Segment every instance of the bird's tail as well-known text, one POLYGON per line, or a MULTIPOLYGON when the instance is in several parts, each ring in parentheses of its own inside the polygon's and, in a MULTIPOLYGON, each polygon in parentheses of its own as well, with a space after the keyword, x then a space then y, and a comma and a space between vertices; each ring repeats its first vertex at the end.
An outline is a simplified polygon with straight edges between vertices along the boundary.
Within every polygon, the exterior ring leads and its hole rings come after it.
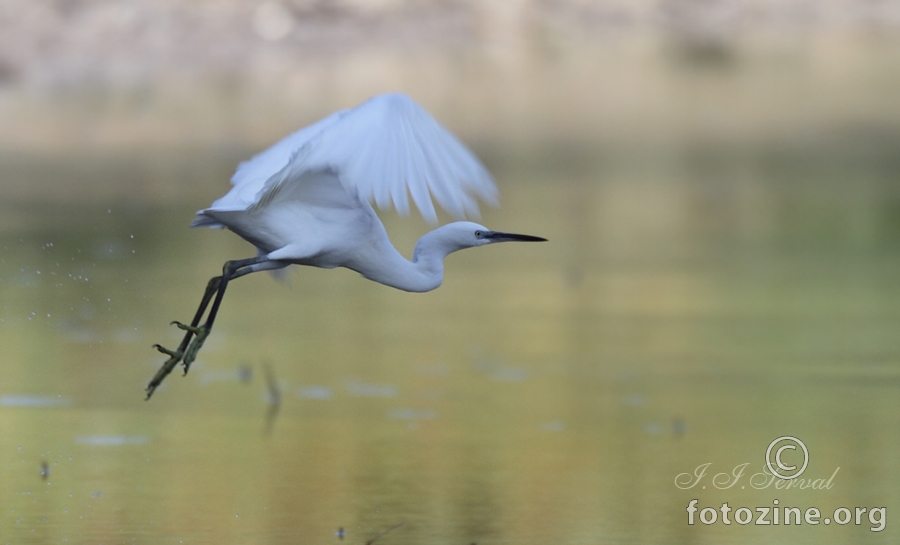
POLYGON ((225 226, 212 217, 205 214, 206 210, 201 210, 197 212, 197 216, 193 220, 190 225, 191 228, 202 227, 218 228, 222 228, 225 226))

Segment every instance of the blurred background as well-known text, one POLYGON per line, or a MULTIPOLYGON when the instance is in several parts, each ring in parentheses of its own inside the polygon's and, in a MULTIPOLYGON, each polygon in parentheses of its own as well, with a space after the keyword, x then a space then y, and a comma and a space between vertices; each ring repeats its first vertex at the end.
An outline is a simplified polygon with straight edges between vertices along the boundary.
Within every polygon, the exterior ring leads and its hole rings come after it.
MULTIPOLYGON (((588 1, 344 0, 220 1, 0 0, 0 542, 19 543, 442 543, 890 543, 892 513, 899 508, 900 387, 900 1, 731 0, 588 1), (286 284, 255 274, 231 286, 213 333, 188 376, 171 375, 149 403, 142 389, 164 359, 151 344, 177 345, 179 334, 169 321, 189 319, 207 281, 226 260, 252 256, 253 248, 229 232, 187 229, 194 212, 225 193, 236 164, 304 125, 388 90, 408 93, 472 148, 497 178, 503 207, 483 210, 482 222, 491 228, 548 237, 542 245, 504 245, 450 256, 444 286, 426 295, 405 294, 364 280, 350 271, 295 270, 286 284), (710 462, 710 475, 748 462, 747 476, 763 471, 766 446, 781 435, 797 435, 811 451, 807 478, 835 476, 829 490, 678 488, 675 477, 710 462), (688 524, 686 506, 695 497, 703 506, 770 506, 887 508, 886 529, 871 521, 793 528, 688 524)), ((388 211, 381 215, 396 246, 406 256, 429 225, 388 211)))

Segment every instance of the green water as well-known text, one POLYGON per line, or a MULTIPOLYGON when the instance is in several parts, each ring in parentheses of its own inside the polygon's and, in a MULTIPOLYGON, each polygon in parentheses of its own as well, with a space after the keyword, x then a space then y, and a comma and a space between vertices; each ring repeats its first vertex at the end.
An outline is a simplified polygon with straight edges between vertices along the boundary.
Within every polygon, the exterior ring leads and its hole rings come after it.
MULTIPOLYGON (((224 193, 230 168, 249 152, 94 157, 70 166, 69 159, 5 158, 0 217, 0 543, 341 543, 366 542, 393 527, 378 543, 890 543, 900 502, 900 337, 900 166, 895 140, 848 140, 751 148, 704 145, 662 150, 590 150, 544 155, 486 154, 501 187, 502 209, 484 211, 489 228, 546 236, 547 244, 503 244, 450 255, 443 287, 429 294, 407 294, 366 281, 351 271, 297 268, 284 283, 259 273, 231 285, 215 328, 189 375, 172 374, 148 403, 142 389, 164 359, 151 344, 176 345, 181 336, 170 320, 189 320, 206 284, 225 260, 253 256, 251 247, 229 232, 186 229, 194 211, 224 193), (885 507, 884 523, 782 526, 688 524, 686 507, 693 498, 703 507, 799 506, 819 508, 825 518, 839 507, 885 507), (810 453, 806 478, 833 478, 830 490, 754 490, 747 479, 763 469, 766 446, 783 434, 802 438, 810 453), (678 489, 675 477, 710 462, 707 488, 678 489), (733 488, 714 491, 709 478, 748 462, 747 475, 733 488), (282 401, 274 418, 264 376, 267 364, 278 379, 282 401)), ((384 218, 396 246, 406 255, 427 227, 420 219, 384 218)))

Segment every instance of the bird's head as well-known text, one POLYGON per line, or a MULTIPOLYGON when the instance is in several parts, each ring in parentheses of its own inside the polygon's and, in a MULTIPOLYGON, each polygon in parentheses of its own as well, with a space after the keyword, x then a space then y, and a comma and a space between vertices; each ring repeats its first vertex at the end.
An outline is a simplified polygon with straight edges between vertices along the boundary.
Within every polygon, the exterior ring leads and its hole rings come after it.
POLYGON ((472 222, 463 221, 447 224, 437 229, 431 233, 433 242, 437 245, 443 246, 448 253, 454 251, 498 242, 519 241, 546 241, 546 239, 534 236, 493 231, 483 226, 472 222))
POLYGON ((439 286, 443 276, 443 259, 451 253, 464 249, 498 242, 515 241, 546 241, 540 237, 492 231, 481 225, 470 222, 454 222, 440 227, 426 234, 420 238, 413 252, 412 261, 420 272, 424 273, 430 282, 425 283, 424 289, 412 289, 408 291, 428 291, 439 286))
POLYGON ((475 246, 500 242, 520 241, 521 242, 538 242, 547 241, 547 239, 540 237, 528 235, 510 233, 490 230, 480 225, 468 222, 462 222, 467 225, 468 229, 475 242, 471 246, 475 246))

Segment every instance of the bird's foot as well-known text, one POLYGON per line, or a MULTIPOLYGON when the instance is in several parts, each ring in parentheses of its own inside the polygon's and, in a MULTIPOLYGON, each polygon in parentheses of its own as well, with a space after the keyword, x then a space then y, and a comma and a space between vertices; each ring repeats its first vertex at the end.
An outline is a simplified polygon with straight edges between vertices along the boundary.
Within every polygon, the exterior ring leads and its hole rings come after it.
POLYGON ((169 356, 169 358, 162 366, 150 382, 146 389, 147 395, 145 399, 149 399, 152 395, 157 387, 161 384, 164 379, 182 359, 183 355, 182 351, 178 350, 174 351, 165 348, 158 344, 155 344, 154 347, 160 352, 169 356))
POLYGON ((182 324, 176 324, 181 328, 194 333, 195 337, 185 352, 183 357, 184 373, 186 375, 190 366, 195 360, 197 354, 210 332, 210 328, 205 325, 198 327, 185 326, 182 324))
POLYGON ((176 325, 180 329, 190 332, 196 335, 200 333, 200 331, 206 326, 194 326, 190 325, 177 321, 172 321, 169 325, 176 325))
POLYGON ((183 355, 182 351, 178 350, 174 351, 168 349, 158 344, 154 344, 152 348, 156 348, 160 352, 167 355, 171 358, 176 358, 176 363, 181 360, 183 355))

